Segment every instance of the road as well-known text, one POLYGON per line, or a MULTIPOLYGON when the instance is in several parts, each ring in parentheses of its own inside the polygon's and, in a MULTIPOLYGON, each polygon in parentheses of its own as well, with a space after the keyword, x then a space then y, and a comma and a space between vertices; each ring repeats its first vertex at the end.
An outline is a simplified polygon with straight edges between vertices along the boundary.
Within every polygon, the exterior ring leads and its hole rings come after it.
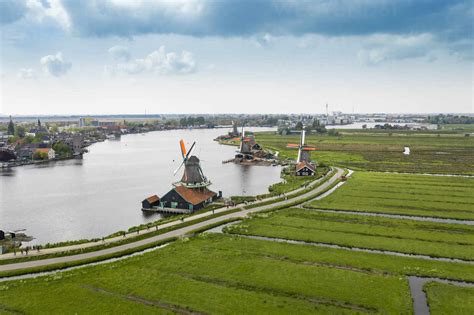
MULTIPOLYGON (((336 168, 336 173, 329 180, 312 190, 299 196, 290 199, 251 209, 243 210, 200 222, 181 228, 134 242, 129 243, 109 248, 81 254, 52 258, 38 260, 32 261, 0 265, 0 272, 47 266, 60 263, 68 263, 102 256, 117 253, 122 251, 136 248, 162 240, 173 237, 179 237, 188 234, 194 230, 204 227, 208 225, 218 223, 233 218, 242 218, 252 213, 270 209, 279 206, 290 205, 296 201, 302 200, 314 194, 322 191, 335 182, 345 171, 340 168, 336 168)), ((85 243, 67 247, 69 249, 77 249, 90 247, 89 243, 85 243)), ((162 228, 182 223, 174 221, 159 227, 162 228)), ((200 214, 187 219, 194 220, 200 217, 204 217, 204 214, 200 214)), ((64 252, 65 247, 56 249, 56 253, 60 249, 64 252)), ((91 243, 98 246, 101 242, 91 243)), ((229 209, 223 209, 219 212, 227 211, 229 209)), ((116 239, 123 239, 121 236, 116 239)), ((207 212, 207 216, 211 215, 207 212)))

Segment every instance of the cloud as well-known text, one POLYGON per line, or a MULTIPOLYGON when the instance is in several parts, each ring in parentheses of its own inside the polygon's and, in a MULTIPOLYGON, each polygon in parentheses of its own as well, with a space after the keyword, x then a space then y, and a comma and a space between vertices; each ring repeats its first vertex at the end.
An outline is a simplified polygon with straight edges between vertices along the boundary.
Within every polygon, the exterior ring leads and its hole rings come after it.
POLYGON ((107 36, 111 35, 130 36, 152 33, 166 34, 170 33, 195 36, 251 36, 256 34, 269 33, 276 35, 290 35, 317 34, 333 36, 342 35, 367 35, 377 33, 401 34, 416 33, 439 33, 446 37, 469 36, 471 33, 473 13, 472 2, 468 0, 441 1, 437 0, 400 0, 360 1, 348 0, 331 1, 323 0, 305 1, 275 0, 206 1, 202 0, 188 1, 119 1, 115 0, 89 1, 64 0, 63 4, 77 32, 84 36, 107 36))
POLYGON ((126 61, 130 60, 130 53, 128 47, 124 46, 117 45, 117 46, 110 47, 108 51, 114 60, 119 61, 126 61))
POLYGON ((17 74, 18 78, 25 79, 35 79, 36 77, 36 72, 34 69, 28 68, 21 68, 17 74))
POLYGON ((376 65, 393 60, 400 60, 412 58, 421 58, 426 57, 428 61, 432 61, 436 58, 432 51, 436 50, 436 42, 434 38, 431 34, 421 34, 419 35, 406 36, 394 35, 375 35, 370 37, 365 41, 364 48, 359 51, 358 56, 363 63, 370 65, 376 65))
POLYGON ((61 76, 65 74, 70 70, 72 66, 71 62, 69 62, 65 61, 63 57, 61 52, 59 52, 55 54, 57 55, 48 55, 41 58, 40 61, 41 65, 42 65, 45 72, 53 76, 57 77, 61 76))
POLYGON ((28 13, 27 15, 29 19, 39 22, 41 22, 46 19, 55 21, 61 26, 65 29, 69 29, 71 26, 71 22, 69 16, 67 12, 63 6, 61 0, 27 0, 26 4, 28 8, 28 13))
POLYGON ((22 18, 26 14, 27 10, 25 1, 17 0, 0 0, 0 24, 7 24, 12 23, 22 18))
POLYGON ((271 46, 276 40, 276 38, 270 34, 268 33, 264 33, 266 34, 260 34, 256 36, 256 38, 257 46, 262 47, 271 46))
POLYGON ((180 54, 173 52, 166 52, 165 46, 161 46, 159 49, 152 52, 143 58, 126 60, 126 62, 120 62, 112 66, 106 68, 106 72, 111 73, 139 74, 142 73, 151 73, 163 75, 174 74, 189 74, 196 71, 196 63, 193 54, 184 50, 180 54))

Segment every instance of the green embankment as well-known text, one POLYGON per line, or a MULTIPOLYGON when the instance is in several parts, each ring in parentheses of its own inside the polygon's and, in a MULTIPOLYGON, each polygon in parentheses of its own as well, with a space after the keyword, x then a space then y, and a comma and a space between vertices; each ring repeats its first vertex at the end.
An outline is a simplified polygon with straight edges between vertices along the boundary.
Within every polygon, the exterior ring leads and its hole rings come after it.
MULTIPOLYGON (((340 136, 316 135, 310 135, 306 137, 307 144, 316 146, 318 150, 312 153, 312 159, 330 165, 346 167, 357 170, 388 171, 418 173, 463 174, 474 174, 474 137, 466 137, 463 131, 456 132, 452 131, 405 131, 383 130, 339 130, 340 136), (405 146, 410 147, 411 154, 406 156, 402 153, 405 146)), ((280 157, 295 159, 297 154, 296 150, 286 149, 286 143, 298 143, 299 135, 282 136, 271 132, 255 133, 257 142, 263 146, 280 152, 280 157)))
POLYGON ((372 172, 355 172, 345 185, 329 196, 321 200, 312 202, 310 206, 315 208, 373 212, 395 214, 474 220, 474 178, 401 174, 380 173, 372 172))
POLYGON ((461 287, 443 283, 432 282, 424 285, 424 290, 426 293, 430 310, 430 314, 434 315, 451 314, 464 315, 462 314, 470 315, 474 314, 474 287, 461 287))
POLYGON ((474 260, 474 226, 463 226, 455 224, 434 223, 400 219, 401 220, 376 217, 367 217, 356 215, 325 213, 304 209, 287 209, 263 215, 257 215, 237 225, 230 226, 226 230, 232 233, 262 236, 312 242, 318 242, 345 246, 396 251, 404 253, 428 255, 435 257, 442 257, 474 260))

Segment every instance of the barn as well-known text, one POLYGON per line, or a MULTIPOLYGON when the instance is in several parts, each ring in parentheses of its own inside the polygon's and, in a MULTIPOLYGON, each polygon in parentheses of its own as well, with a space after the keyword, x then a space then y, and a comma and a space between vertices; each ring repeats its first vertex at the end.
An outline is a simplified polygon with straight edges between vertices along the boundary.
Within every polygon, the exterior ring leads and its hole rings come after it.
POLYGON ((218 198, 218 194, 204 187, 202 188, 188 188, 182 185, 178 185, 162 197, 160 201, 160 207, 165 208, 173 208, 184 209, 194 211, 201 209, 213 201, 218 198))
POLYGON ((315 168, 314 164, 304 161, 297 163, 296 166, 295 173, 296 171, 296 176, 311 176, 315 175, 315 168))

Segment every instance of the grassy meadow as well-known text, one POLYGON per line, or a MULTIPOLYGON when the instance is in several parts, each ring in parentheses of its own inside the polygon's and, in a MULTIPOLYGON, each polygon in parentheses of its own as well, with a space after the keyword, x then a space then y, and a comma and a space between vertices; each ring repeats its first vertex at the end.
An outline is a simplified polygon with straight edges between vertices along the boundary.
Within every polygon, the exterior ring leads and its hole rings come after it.
POLYGON ((309 206, 315 208, 372 212, 458 219, 474 220, 474 178, 401 174, 394 174, 371 172, 355 172, 342 187, 332 194, 322 200, 310 202, 309 206))
POLYGON ((295 208, 277 211, 269 214, 257 215, 236 225, 230 226, 226 230, 231 233, 262 236, 310 242, 318 242, 353 247, 387 250, 411 254, 419 254, 440 257, 455 258, 469 260, 474 260, 474 226, 426 222, 401 219, 394 219, 375 217, 367 217, 356 215, 325 213, 312 210, 295 208))
POLYGON ((205 235, 189 240, 184 240, 150 253, 107 264, 88 267, 53 275, 26 280, 0 283, 0 312, 23 313, 115 313, 215 313, 224 314, 247 313, 323 313, 327 314, 366 313, 411 313, 411 299, 406 278, 382 272, 337 264, 318 263, 318 251, 308 247, 296 247, 270 242, 250 240, 221 235, 205 235))
POLYGON ((474 287, 464 287, 456 286, 449 284, 432 282, 425 285, 424 290, 427 296, 431 315, 452 314, 474 314, 474 287))
MULTIPOLYGON (((375 130, 339 130, 340 136, 316 135, 310 135, 306 137, 307 144, 317 146, 317 151, 312 153, 312 159, 330 165, 346 167, 356 170, 387 171, 418 173, 459 174, 474 174, 474 137, 467 137, 463 131, 397 131, 375 130), (411 147, 411 155, 402 154, 405 146, 411 147)), ((296 158, 297 151, 286 148, 287 143, 299 143, 299 135, 291 135, 283 136, 269 132, 255 133, 257 142, 265 147, 279 151, 282 158, 296 158)))

